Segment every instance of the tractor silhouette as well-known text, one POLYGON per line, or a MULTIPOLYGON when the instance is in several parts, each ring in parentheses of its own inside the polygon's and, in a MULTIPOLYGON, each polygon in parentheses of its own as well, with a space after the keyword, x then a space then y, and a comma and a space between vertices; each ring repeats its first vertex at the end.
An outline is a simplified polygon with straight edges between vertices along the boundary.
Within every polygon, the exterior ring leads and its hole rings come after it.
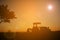
POLYGON ((33 23, 33 28, 29 28, 28 27, 27 32, 50 32, 50 31, 49 27, 46 27, 42 26, 41 28, 40 24, 42 23, 38 22, 34 22, 36 23, 33 23))

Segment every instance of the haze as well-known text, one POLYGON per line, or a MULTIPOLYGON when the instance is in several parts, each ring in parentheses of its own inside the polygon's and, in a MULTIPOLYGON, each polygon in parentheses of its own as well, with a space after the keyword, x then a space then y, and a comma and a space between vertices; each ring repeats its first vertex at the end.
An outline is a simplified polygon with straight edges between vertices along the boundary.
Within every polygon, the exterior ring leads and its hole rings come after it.
POLYGON ((7 4, 9 9, 15 12, 15 14, 17 18, 18 19, 11 20, 11 23, 1 23, 0 26, 0 31, 8 31, 9 30, 14 31, 25 32, 27 28, 31 28, 34 26, 32 24, 35 22, 41 22, 41 26, 46 26, 50 28, 50 29, 54 31, 55 30, 60 30, 60 10, 59 12, 60 8, 60 1, 58 0, 32 0, 34 1, 30 0, 22 0, 24 1, 20 0, 0 0, 0 5, 5 4, 6 5, 7 4), (48 5, 52 5, 53 8, 51 9, 53 10, 49 10, 48 8, 48 5))

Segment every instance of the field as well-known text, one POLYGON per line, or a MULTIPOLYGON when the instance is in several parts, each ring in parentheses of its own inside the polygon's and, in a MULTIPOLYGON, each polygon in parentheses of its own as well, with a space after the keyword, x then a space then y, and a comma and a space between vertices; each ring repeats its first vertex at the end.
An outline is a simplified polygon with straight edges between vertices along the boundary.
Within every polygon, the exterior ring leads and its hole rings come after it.
POLYGON ((7 33, 9 32, 3 33, 5 32, 0 32, 0 40, 59 40, 60 38, 59 39, 60 35, 60 31, 56 31, 54 32, 45 32, 47 33, 43 32, 37 32, 39 33, 35 32, 17 32, 13 33, 15 32, 7 33))

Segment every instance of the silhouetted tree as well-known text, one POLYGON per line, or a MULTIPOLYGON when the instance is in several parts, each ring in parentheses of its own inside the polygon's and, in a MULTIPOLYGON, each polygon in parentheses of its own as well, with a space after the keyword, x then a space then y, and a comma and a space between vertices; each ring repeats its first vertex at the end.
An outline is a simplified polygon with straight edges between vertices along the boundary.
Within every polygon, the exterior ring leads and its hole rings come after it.
POLYGON ((0 23, 5 22, 10 22, 10 19, 12 19, 16 18, 13 11, 11 11, 8 9, 8 5, 0 5, 0 23))

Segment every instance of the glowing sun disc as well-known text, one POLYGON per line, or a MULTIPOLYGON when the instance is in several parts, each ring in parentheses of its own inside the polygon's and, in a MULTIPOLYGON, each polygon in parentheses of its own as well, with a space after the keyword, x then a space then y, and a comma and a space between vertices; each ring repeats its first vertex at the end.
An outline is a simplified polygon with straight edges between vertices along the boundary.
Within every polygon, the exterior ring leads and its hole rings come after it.
POLYGON ((52 5, 48 5, 48 10, 52 10, 52 5))

